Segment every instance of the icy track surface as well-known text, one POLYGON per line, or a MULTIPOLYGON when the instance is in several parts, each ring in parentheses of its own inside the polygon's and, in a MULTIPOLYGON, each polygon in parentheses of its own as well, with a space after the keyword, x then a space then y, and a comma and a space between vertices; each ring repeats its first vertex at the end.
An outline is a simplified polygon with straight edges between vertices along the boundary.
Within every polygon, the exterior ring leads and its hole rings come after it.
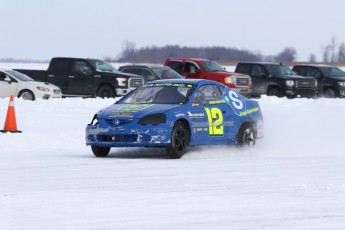
MULTIPOLYGON (((337 99, 324 99, 312 100, 263 97, 259 100, 265 121, 265 138, 257 142, 256 147, 249 149, 240 149, 232 146, 200 147, 190 148, 188 153, 180 160, 169 160, 162 149, 124 148, 112 149, 109 158, 95 158, 89 147, 85 147, 84 128, 98 110, 113 103, 114 99, 88 99, 72 98, 51 100, 25 101, 15 98, 15 105, 18 129, 23 130, 22 134, 0 134, 0 230, 19 229, 32 230, 47 229, 66 230, 103 229, 199 229, 295 229, 345 230, 345 100, 337 99)), ((0 129, 5 119, 9 98, 0 99, 0 129)))

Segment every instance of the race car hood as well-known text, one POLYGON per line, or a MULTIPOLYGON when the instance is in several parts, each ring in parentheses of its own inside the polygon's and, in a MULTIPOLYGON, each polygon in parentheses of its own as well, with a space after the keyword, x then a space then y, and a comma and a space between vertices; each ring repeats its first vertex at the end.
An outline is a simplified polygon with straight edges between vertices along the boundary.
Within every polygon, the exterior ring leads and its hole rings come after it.
POLYGON ((170 110, 178 107, 182 105, 174 104, 114 104, 98 112, 98 118, 108 119, 112 119, 116 118, 121 119, 133 119, 137 118, 139 119, 148 115, 153 114, 164 113, 170 110))

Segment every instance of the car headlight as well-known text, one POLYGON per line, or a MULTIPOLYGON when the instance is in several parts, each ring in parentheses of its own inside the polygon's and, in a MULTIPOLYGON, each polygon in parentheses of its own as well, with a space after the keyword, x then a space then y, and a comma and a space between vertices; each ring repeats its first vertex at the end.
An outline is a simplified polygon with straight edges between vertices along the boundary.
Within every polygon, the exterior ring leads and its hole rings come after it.
POLYGON ((293 87, 294 85, 294 81, 292 80, 286 80, 285 83, 287 87, 293 87))
POLYGON ((342 87, 345 87, 345 82, 338 82, 338 85, 342 87))
POLYGON ((37 88, 36 86, 37 89, 41 91, 47 92, 51 91, 47 88, 38 86, 37 88))
POLYGON ((224 82, 228 84, 234 84, 234 80, 233 77, 229 76, 224 78, 224 82))
POLYGON ((151 124, 153 125, 157 125, 161 123, 165 123, 166 121, 166 115, 164 114, 153 114, 146 116, 142 118, 138 121, 138 124, 143 125, 151 124))
POLYGON ((128 79, 119 77, 117 78, 118 84, 119 86, 123 86, 126 87, 126 80, 128 79))

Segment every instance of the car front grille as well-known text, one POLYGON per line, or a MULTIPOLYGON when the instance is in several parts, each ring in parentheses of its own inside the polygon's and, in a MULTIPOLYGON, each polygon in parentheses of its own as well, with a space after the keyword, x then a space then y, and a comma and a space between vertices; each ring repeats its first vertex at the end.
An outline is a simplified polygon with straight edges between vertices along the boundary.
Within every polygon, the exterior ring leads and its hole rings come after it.
POLYGON ((310 79, 312 80, 307 79, 309 80, 296 80, 296 88, 301 89, 314 89, 315 87, 315 80, 310 79))
POLYGON ((237 78, 236 81, 236 85, 247 86, 249 85, 249 79, 245 78, 237 78))
POLYGON ((234 79, 234 82, 236 86, 245 87, 249 87, 247 86, 251 85, 251 78, 249 76, 243 75, 233 75, 234 79))
POLYGON ((97 137, 98 141, 105 142, 137 142, 138 138, 138 135, 134 134, 128 134, 126 135, 98 135, 97 137))
POLYGON ((144 81, 143 78, 130 78, 129 81, 129 87, 131 88, 135 88, 140 86, 143 85, 144 81))

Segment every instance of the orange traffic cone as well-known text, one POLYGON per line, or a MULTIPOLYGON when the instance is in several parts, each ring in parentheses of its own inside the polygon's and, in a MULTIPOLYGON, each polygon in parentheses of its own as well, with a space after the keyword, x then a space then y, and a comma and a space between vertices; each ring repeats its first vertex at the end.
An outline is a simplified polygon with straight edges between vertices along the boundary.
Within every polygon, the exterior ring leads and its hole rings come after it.
POLYGON ((15 115, 14 102, 14 97, 12 96, 11 95, 9 104, 6 118, 4 126, 4 130, 0 130, 0 132, 9 132, 7 131, 14 133, 21 133, 22 131, 17 130, 16 119, 15 115))

